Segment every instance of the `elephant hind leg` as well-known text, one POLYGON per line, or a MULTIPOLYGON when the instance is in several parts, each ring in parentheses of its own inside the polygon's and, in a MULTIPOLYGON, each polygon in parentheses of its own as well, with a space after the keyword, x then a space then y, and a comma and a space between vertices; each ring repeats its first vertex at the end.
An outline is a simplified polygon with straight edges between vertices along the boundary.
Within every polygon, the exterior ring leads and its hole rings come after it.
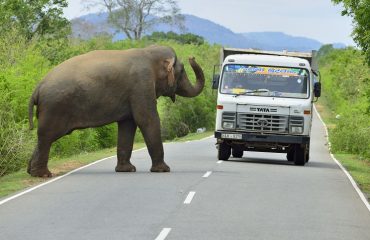
POLYGON ((47 166, 48 159, 51 145, 52 142, 48 140, 40 140, 39 138, 37 145, 29 162, 27 171, 31 176, 36 177, 52 177, 52 173, 49 170, 47 166))
POLYGON ((61 125, 54 124, 50 121, 43 121, 44 119, 40 116, 39 122, 38 133, 37 131, 38 139, 37 144, 35 148, 32 156, 29 161, 27 171, 31 176, 38 177, 52 177, 52 173, 48 170, 48 162, 51 145, 55 141, 68 133, 68 129, 64 125, 60 124, 61 125), (43 124, 47 122, 49 124, 43 124))
POLYGON ((136 123, 131 119, 127 119, 129 120, 125 120, 118 122, 118 130, 117 153, 117 165, 115 169, 116 172, 136 172, 136 168, 135 166, 131 164, 130 160, 132 152, 134 140, 135 135, 137 127, 136 123))

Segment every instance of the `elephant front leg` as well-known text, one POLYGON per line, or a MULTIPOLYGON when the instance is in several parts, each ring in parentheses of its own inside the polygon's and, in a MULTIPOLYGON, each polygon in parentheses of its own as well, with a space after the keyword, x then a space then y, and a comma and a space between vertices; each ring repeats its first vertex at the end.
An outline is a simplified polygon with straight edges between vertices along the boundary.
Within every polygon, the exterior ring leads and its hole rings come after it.
POLYGON ((135 166, 131 164, 130 160, 132 152, 134 140, 135 133, 137 128, 137 126, 134 121, 130 119, 131 120, 127 120, 119 122, 118 123, 118 131, 117 154, 117 165, 115 169, 116 172, 135 172, 136 170, 135 166))
POLYGON ((152 160, 152 166, 150 170, 152 172, 170 172, 170 168, 164 161, 164 154, 163 145, 161 137, 160 124, 160 120, 156 109, 154 114, 143 114, 139 117, 135 119, 137 122, 141 130, 150 155, 152 160))

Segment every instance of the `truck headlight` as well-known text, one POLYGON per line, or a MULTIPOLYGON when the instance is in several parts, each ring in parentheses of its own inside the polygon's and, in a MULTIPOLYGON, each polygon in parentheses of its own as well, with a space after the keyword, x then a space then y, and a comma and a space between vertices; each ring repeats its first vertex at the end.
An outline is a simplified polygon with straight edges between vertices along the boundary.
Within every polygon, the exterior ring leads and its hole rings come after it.
POLYGON ((234 123, 232 122, 223 122, 223 128, 228 129, 234 129, 235 127, 234 128, 234 123))
POLYGON ((303 127, 292 126, 291 129, 290 133, 291 132, 293 134, 301 134, 303 131, 303 127))

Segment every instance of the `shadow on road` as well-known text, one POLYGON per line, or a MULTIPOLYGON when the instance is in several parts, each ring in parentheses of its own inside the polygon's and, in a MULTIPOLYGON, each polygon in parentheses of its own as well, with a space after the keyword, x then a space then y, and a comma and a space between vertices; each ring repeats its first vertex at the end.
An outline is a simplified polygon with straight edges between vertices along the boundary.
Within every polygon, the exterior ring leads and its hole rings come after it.
MULTIPOLYGON (((297 166, 292 162, 290 162, 286 160, 276 159, 256 158, 250 158, 244 157, 242 158, 230 158, 227 162, 249 163, 258 164, 282 165, 289 166, 297 166)), ((335 170, 339 168, 335 163, 336 162, 319 162, 312 159, 307 163, 306 163, 304 167, 316 168, 329 169, 335 169, 335 170)), ((296 167, 300 167, 302 166, 298 166, 296 167)))
POLYGON ((282 165, 293 166, 295 165, 293 163, 286 160, 267 159, 257 158, 231 158, 226 162, 230 162, 247 163, 264 164, 282 165))

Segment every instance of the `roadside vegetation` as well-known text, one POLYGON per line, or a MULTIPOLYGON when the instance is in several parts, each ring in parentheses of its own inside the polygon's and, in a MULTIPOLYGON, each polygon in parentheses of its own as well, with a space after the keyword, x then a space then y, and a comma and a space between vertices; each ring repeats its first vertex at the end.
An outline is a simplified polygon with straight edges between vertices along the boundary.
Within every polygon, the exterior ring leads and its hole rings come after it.
POLYGON ((362 190, 370 196, 370 69, 365 60, 365 56, 358 50, 352 48, 342 49, 335 49, 330 45, 325 45, 318 52, 323 91, 322 97, 316 106, 321 114, 328 127, 329 133, 330 147, 335 156, 346 168, 354 178, 362 190))

